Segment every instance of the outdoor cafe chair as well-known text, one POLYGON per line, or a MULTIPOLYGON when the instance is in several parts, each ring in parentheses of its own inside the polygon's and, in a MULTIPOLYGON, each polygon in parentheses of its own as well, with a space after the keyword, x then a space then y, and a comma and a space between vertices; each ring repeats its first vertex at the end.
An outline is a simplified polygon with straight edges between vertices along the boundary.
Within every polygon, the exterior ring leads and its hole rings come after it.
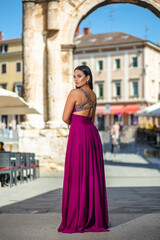
POLYGON ((39 159, 35 159, 36 167, 36 177, 38 177, 39 179, 40 175, 40 170, 39 163, 39 159))
POLYGON ((25 179, 28 183, 28 179, 30 176, 30 160, 27 153, 21 153, 21 158, 20 156, 21 162, 21 166, 23 166, 23 179, 24 177, 24 170, 25 172, 25 179))
POLYGON ((4 184, 2 175, 7 174, 9 174, 10 178, 10 187, 14 186, 13 185, 13 168, 12 163, 10 157, 11 156, 10 152, 0 152, 0 174, 2 178, 1 177, 2 181, 1 179, 1 185, 3 185, 4 184))
POLYGON ((36 167, 35 154, 34 153, 30 153, 30 167, 32 170, 32 174, 30 175, 34 178, 32 179, 36 179, 36 167))
POLYGON ((11 159, 12 163, 14 160, 14 164, 13 171, 15 172, 16 184, 17 182, 17 173, 19 173, 20 178, 20 182, 21 184, 24 180, 23 173, 23 165, 21 163, 21 154, 18 152, 11 152, 11 159))

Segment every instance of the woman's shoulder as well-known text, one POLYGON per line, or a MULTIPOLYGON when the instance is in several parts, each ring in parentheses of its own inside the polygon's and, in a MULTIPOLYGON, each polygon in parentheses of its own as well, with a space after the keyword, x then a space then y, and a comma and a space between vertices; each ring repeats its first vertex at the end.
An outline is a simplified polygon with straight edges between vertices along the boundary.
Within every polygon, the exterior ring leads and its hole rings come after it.
POLYGON ((81 90, 79 89, 71 89, 68 96, 70 98, 78 99, 76 98, 79 97, 81 90))
MULTIPOLYGON (((80 90, 82 89, 77 89, 79 88, 75 89, 71 89, 69 95, 72 96, 76 96, 83 95, 82 91, 80 90)), ((93 93, 95 101, 96 101, 96 95, 93 89, 91 90, 90 88, 90 92, 91 91, 89 95, 92 95, 93 93)))
POLYGON ((71 95, 76 95, 82 91, 79 89, 71 89, 69 93, 71 95))

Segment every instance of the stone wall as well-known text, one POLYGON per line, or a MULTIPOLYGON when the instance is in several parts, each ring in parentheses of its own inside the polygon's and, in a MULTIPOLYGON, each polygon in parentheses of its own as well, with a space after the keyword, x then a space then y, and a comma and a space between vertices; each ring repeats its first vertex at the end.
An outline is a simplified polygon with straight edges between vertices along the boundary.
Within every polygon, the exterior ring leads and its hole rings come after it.
POLYGON ((19 151, 22 152, 35 152, 36 156, 40 161, 40 167, 41 171, 49 171, 57 169, 58 170, 62 170, 64 165, 66 148, 69 130, 67 129, 58 128, 56 129, 31 129, 23 130, 20 138, 19 147, 19 151))

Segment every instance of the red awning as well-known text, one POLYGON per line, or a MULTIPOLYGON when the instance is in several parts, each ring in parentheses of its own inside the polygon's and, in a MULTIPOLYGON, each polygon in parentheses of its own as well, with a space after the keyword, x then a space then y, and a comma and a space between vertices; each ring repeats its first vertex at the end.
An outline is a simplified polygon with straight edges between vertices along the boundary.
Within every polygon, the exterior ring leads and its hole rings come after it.
POLYGON ((112 115, 116 114, 114 115, 119 115, 117 114, 122 115, 124 112, 124 106, 122 105, 112 105, 114 106, 110 106, 110 114, 112 115))
POLYGON ((140 110, 140 106, 138 105, 126 105, 125 110, 125 114, 130 114, 135 113, 140 110))
MULTIPOLYGON (((111 105, 110 108, 110 114, 113 115, 117 115, 130 114, 135 113, 140 110, 140 106, 135 104, 131 104, 129 105, 125 105, 127 106, 121 105, 111 105)), ((97 106, 96 109, 96 115, 106 115, 106 107, 104 106, 97 106)))
POLYGON ((104 106, 96 106, 96 113, 94 114, 99 115, 106 115, 106 107, 104 106))

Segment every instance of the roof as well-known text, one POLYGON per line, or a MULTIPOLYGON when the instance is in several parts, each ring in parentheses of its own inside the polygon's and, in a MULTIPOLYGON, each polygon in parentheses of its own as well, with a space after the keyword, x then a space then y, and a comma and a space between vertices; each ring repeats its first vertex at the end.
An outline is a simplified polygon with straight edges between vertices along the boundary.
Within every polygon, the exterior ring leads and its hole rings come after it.
POLYGON ((138 42, 144 42, 148 41, 142 38, 136 37, 132 35, 122 32, 111 32, 109 33, 95 34, 83 35, 77 36, 75 40, 74 41, 75 46, 76 44, 76 49, 79 48, 88 47, 103 46, 115 44, 120 44, 138 42))
POLYGON ((17 41, 22 41, 22 38, 13 38, 11 39, 2 39, 0 40, 0 44, 3 43, 11 42, 14 41, 12 42, 17 41))

